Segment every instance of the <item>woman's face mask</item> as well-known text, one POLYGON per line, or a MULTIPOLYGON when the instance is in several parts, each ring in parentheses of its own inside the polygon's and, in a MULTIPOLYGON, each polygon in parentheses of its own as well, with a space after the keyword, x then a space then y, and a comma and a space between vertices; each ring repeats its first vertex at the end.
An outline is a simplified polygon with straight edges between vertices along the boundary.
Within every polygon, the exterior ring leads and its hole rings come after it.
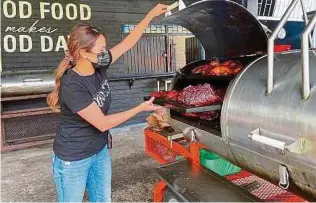
POLYGON ((95 63, 96 62, 91 62, 94 68, 97 69, 102 68, 106 68, 110 63, 110 54, 108 50, 105 50, 97 54, 97 62, 95 63))

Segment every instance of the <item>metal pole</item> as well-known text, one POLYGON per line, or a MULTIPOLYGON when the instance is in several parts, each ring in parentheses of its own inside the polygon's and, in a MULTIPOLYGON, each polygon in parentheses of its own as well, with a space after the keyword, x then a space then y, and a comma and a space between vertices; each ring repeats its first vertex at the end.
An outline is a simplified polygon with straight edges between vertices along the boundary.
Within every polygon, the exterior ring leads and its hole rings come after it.
POLYGON ((283 27, 290 15, 294 9, 299 0, 293 0, 283 16, 282 17, 279 23, 276 28, 271 35, 268 40, 268 74, 267 89, 267 93, 268 95, 272 93, 273 87, 273 79, 274 53, 274 41, 280 31, 283 27))
MULTIPOLYGON (((308 22, 308 18, 306 10, 304 5, 303 0, 300 0, 301 5, 303 14, 303 17, 305 22, 305 26, 307 26, 309 21, 308 22)), ((312 38, 311 34, 309 34, 309 40, 311 48, 314 48, 315 46, 315 45, 312 38)))
POLYGON ((202 44, 200 43, 199 42, 200 53, 201 51, 200 55, 200 59, 203 60, 205 60, 206 56, 205 58, 205 50, 202 44))
POLYGON ((302 48, 302 59, 303 67, 302 76, 303 84, 302 95, 303 99, 308 99, 308 98, 310 95, 310 87, 309 68, 309 48, 308 39, 309 35, 316 24, 316 12, 308 24, 304 31, 303 31, 301 44, 302 48))

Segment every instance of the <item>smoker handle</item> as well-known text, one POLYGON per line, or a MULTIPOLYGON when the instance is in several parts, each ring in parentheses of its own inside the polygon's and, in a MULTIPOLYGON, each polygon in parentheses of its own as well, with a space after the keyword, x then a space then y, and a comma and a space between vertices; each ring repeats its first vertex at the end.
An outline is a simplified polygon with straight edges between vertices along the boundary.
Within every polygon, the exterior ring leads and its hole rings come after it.
POLYGON ((186 137, 190 137, 190 142, 196 142, 198 139, 197 134, 198 136, 198 134, 195 128, 193 127, 187 127, 187 128, 183 130, 182 134, 186 136, 186 137))
POLYGON ((258 142, 283 150, 285 149, 285 142, 274 139, 261 135, 260 134, 260 129, 257 129, 253 131, 248 135, 248 138, 254 141, 258 142))
POLYGON ((302 138, 300 138, 294 142, 290 144, 286 144, 285 142, 281 141, 271 138, 264 136, 260 134, 260 129, 258 128, 251 132, 250 133, 248 136, 249 139, 260 143, 263 144, 280 149, 283 151, 285 151, 285 150, 293 153, 300 154, 300 155, 305 154, 311 151, 311 146, 310 148, 311 143, 308 141, 302 138))
POLYGON ((44 81, 40 78, 26 78, 28 79, 23 79, 23 82, 27 82, 25 83, 30 82, 40 82, 44 81))
POLYGON ((310 85, 309 62, 309 44, 308 42, 309 36, 311 32, 315 26, 316 22, 316 13, 315 13, 312 18, 311 20, 306 27, 303 32, 301 41, 302 51, 302 61, 303 65, 302 76, 302 95, 303 99, 308 99, 310 95, 311 91, 310 85))
MULTIPOLYGON (((303 18, 305 22, 305 26, 307 26, 309 22, 309 20, 307 14, 306 9, 304 5, 303 0, 300 0, 301 5, 303 13, 303 18)), ((312 36, 313 35, 309 34, 309 42, 312 48, 316 48, 315 47, 312 36)))
POLYGON ((271 94, 273 90, 274 83, 273 79, 274 59, 274 42, 277 36, 280 31, 284 26, 294 9, 299 0, 293 0, 280 20, 280 21, 270 37, 269 36, 268 43, 268 70, 267 89, 267 95, 271 94))
POLYGON ((293 11, 297 3, 300 1, 304 19, 306 26, 302 34, 301 44, 302 54, 302 64, 303 68, 302 73, 302 98, 306 100, 309 98, 311 91, 310 85, 309 62, 309 39, 313 48, 314 43, 313 42, 310 34, 316 24, 316 12, 309 23, 308 20, 303 2, 303 0, 293 0, 280 20, 276 28, 271 35, 268 40, 268 68, 267 91, 267 95, 271 94, 273 90, 274 84, 273 78, 274 60, 274 42, 278 34, 283 27, 293 11))

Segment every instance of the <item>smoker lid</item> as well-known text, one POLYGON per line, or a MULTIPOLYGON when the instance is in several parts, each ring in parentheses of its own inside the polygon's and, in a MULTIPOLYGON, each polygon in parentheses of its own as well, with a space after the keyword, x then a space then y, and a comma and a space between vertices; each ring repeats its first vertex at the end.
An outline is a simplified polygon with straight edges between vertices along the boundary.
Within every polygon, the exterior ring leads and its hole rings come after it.
POLYGON ((267 45, 267 37, 258 20, 248 11, 243 7, 235 2, 224 0, 208 0, 195 3, 180 11, 173 13, 172 15, 162 19, 162 24, 168 24, 179 25, 187 29, 198 38, 204 48, 207 57, 215 57, 237 56, 248 55, 262 52, 266 53, 267 45))

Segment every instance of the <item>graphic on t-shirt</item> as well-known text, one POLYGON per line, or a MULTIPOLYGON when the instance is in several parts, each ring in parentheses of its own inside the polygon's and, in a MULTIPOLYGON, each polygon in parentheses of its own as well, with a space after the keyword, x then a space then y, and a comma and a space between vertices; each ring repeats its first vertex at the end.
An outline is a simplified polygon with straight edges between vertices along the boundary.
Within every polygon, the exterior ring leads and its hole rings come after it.
POLYGON ((100 108, 104 106, 106 99, 109 95, 110 93, 110 88, 107 80, 106 79, 102 82, 100 90, 93 96, 93 99, 97 104, 100 108))

